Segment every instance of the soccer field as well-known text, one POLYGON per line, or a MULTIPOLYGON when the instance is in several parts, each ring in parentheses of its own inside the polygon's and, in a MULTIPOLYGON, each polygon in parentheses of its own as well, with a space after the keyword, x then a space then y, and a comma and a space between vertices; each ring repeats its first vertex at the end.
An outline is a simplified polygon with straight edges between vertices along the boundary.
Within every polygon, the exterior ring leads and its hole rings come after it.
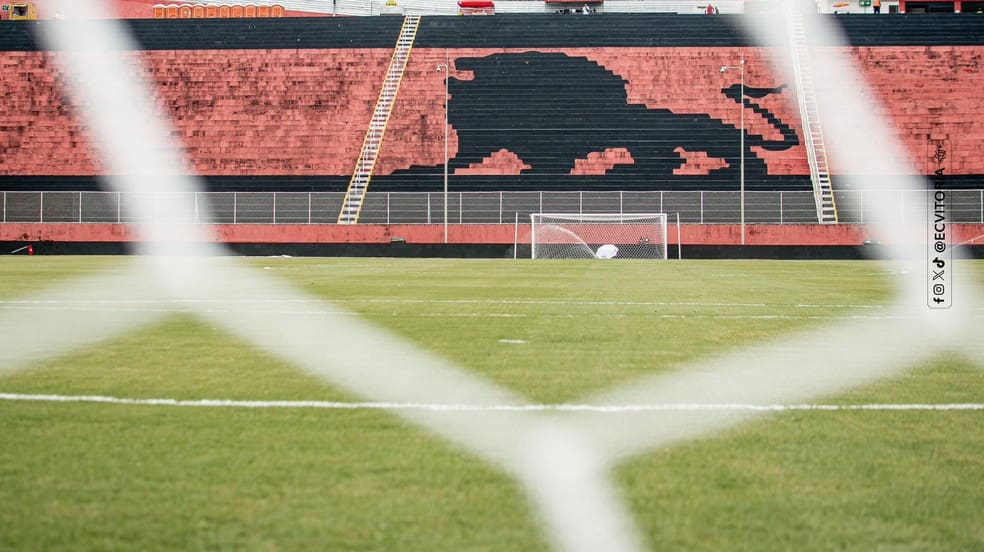
MULTIPOLYGON (((522 485, 502 469, 374 404, 373 397, 353 396, 230 334, 195 313, 224 306, 172 300, 86 302, 87 297, 46 302, 44 292, 82 276, 115 273, 134 261, 128 257, 8 257, 0 266, 0 315, 14 321, 20 313, 102 312, 125 310, 158 313, 159 318, 128 333, 14 370, 0 364, 0 549, 531 550, 548 548, 550 541, 522 485), (76 397, 116 398, 85 402, 76 397)), ((245 263, 327 302, 282 305, 368 321, 538 405, 592 406, 592 396, 648 375, 686 371, 688 364, 813 328, 857 319, 876 324, 891 317, 893 265, 875 261, 585 261, 256 258, 245 263)), ((647 546, 656 549, 828 550, 833 549, 974 550, 984 545, 984 363, 942 352, 881 381, 809 403, 841 408, 781 410, 702 438, 636 455, 614 466, 613 480, 647 546), (920 408, 876 409, 874 405, 913 405, 920 408), (928 409, 928 405, 964 405, 958 409, 928 409)), ((984 262, 964 260, 956 277, 984 284, 984 262)), ((60 335, 36 335, 39 343, 58 342, 60 335)), ((462 416, 461 410, 449 409, 438 415, 462 416)))

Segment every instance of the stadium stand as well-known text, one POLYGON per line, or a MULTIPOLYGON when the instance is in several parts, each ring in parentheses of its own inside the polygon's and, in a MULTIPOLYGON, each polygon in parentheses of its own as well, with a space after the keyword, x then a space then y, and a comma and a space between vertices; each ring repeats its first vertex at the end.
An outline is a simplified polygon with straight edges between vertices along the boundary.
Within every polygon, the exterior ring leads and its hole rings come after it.
MULTIPOLYGON (((424 17, 370 187, 374 191, 421 191, 441 189, 443 167, 444 77, 435 67, 450 62, 448 111, 451 188, 458 191, 547 190, 735 190, 739 135, 737 77, 717 70, 746 56, 746 181, 748 190, 810 190, 804 151, 798 140, 798 114, 788 101, 792 90, 770 70, 772 52, 758 47, 737 30, 735 16, 607 15, 595 18, 550 16, 424 17)), ((211 190, 344 191, 401 24, 401 17, 226 20, 136 20, 128 22, 144 51, 139 54, 196 172, 205 176, 211 190)), ((856 57, 876 89, 872 101, 889 112, 920 169, 927 167, 926 152, 934 141, 949 141, 954 186, 981 187, 984 163, 975 153, 984 137, 974 92, 980 88, 981 19, 950 16, 895 16, 877 21, 862 17, 842 17, 856 57)), ((6 122, 0 137, 0 190, 80 190, 97 188, 97 177, 105 170, 94 157, 85 132, 59 91, 59 74, 48 55, 39 51, 25 25, 12 21, 0 42, 5 53, 0 87, 9 99, 6 122)))

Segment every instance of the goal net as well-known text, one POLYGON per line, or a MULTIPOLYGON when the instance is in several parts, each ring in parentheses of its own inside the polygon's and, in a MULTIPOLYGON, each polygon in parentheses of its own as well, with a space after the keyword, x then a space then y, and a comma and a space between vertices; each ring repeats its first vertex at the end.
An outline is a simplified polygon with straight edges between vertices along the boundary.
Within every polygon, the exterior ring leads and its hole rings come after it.
POLYGON ((559 259, 586 258, 617 259, 667 259, 667 215, 662 213, 622 214, 570 214, 532 213, 531 217, 532 229, 531 233, 532 259, 550 258, 559 259))

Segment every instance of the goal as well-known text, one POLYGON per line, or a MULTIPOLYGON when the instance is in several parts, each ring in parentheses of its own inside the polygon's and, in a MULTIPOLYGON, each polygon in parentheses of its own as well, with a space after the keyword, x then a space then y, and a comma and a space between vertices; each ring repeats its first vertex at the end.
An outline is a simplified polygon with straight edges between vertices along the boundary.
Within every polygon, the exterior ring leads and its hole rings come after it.
POLYGON ((572 214, 532 213, 531 218, 531 257, 535 259, 611 258, 626 259, 667 259, 667 215, 662 213, 620 214, 572 214))

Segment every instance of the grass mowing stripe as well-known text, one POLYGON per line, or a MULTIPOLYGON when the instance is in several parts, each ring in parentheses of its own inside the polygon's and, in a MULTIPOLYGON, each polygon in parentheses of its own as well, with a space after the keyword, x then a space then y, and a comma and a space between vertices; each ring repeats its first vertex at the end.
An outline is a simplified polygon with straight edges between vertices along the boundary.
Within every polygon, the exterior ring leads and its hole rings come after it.
POLYGON ((582 411, 603 413, 645 411, 839 411, 949 411, 984 410, 984 404, 970 403, 938 404, 772 404, 768 405, 742 404, 647 404, 621 405, 563 404, 481 405, 366 402, 311 401, 253 401, 218 399, 183 400, 169 398, 156 398, 144 399, 104 396, 0 393, 0 400, 19 401, 89 403, 153 406, 253 408, 284 408, 396 410, 425 410, 449 412, 540 411, 582 411))

